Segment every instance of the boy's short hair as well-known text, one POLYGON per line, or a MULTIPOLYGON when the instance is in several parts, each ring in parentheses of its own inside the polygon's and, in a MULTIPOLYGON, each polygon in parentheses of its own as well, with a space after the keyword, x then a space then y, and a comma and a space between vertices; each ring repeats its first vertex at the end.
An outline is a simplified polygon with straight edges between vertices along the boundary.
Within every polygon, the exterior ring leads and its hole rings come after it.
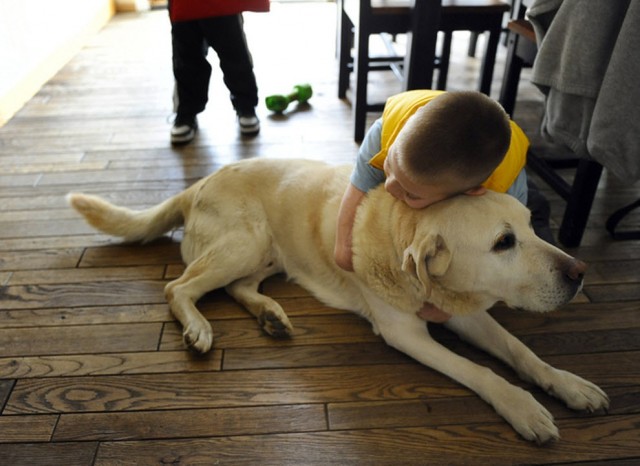
POLYGON ((469 188, 479 185, 487 179, 503 159, 510 145, 511 134, 510 119, 500 104, 480 92, 466 91, 444 93, 416 111, 405 124, 394 143, 402 168, 418 183, 425 179, 433 182, 433 176, 450 176, 471 182, 469 188))

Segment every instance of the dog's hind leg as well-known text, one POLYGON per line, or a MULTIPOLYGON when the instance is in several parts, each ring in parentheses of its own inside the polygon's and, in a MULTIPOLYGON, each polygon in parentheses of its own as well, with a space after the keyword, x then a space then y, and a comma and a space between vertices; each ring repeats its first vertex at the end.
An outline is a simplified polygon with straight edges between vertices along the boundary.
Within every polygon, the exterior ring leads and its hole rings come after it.
POLYGON ((265 332, 276 337, 283 337, 291 335, 293 328, 286 314, 282 308, 276 301, 269 297, 258 292, 259 285, 266 278, 274 274, 282 271, 279 266, 272 261, 262 270, 251 276, 237 280, 226 287, 226 291, 239 303, 243 306, 257 318, 258 322, 265 332))
POLYGON ((225 286, 231 281, 254 274, 256 270, 262 269, 261 263, 264 259, 258 254, 253 254, 256 250, 248 251, 245 247, 246 254, 241 254, 242 249, 226 244, 215 248, 193 261, 179 278, 167 284, 165 288, 165 294, 173 314, 183 327, 183 338, 187 347, 199 353, 205 353, 211 349, 213 341, 213 332, 210 324, 195 306, 196 301, 209 291, 225 286), (240 251, 229 261, 229 250, 240 251))

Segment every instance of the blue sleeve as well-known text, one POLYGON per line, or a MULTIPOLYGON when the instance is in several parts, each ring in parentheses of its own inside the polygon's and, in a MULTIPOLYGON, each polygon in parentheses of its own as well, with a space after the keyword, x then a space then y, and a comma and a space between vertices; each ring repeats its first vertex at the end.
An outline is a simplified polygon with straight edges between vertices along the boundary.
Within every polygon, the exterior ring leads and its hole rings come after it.
POLYGON ((511 195, 520 201, 523 205, 527 206, 528 194, 528 188, 527 177, 525 169, 522 169, 520 173, 510 188, 507 190, 507 194, 511 195))
POLYGON ((378 118, 368 131, 360 147, 355 167, 351 176, 351 184, 361 191, 367 192, 385 181, 385 177, 384 172, 370 165, 369 162, 381 149, 381 142, 382 120, 378 118))

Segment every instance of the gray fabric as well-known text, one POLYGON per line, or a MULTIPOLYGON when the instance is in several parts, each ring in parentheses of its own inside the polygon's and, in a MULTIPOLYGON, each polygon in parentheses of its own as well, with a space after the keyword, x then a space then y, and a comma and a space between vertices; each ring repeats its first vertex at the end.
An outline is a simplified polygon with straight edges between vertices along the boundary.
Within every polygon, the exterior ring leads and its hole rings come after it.
POLYGON ((532 80, 545 94, 545 114, 542 124, 542 132, 549 140, 567 145, 579 156, 593 158, 624 182, 632 183, 640 179, 640 87, 637 80, 640 75, 640 0, 536 0, 527 13, 536 31, 539 49, 533 68, 532 80))

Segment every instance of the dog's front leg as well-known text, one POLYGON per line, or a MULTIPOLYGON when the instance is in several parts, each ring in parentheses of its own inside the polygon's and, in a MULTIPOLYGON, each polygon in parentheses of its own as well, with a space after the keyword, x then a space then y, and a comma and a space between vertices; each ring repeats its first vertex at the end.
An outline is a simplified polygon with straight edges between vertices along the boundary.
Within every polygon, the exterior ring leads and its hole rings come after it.
POLYGON ((422 363, 446 375, 469 388, 494 407, 496 411, 508 421, 518 433, 528 440, 544 443, 559 437, 558 430, 554 424, 552 415, 526 391, 509 383, 489 369, 478 365, 452 352, 431 338, 423 320, 414 315, 392 310, 385 312, 376 312, 376 321, 381 334, 389 345, 407 354, 422 363))
POLYGON ((495 356, 514 368, 524 380, 531 381, 535 383, 552 395, 562 399, 570 408, 575 409, 593 411, 608 407, 609 403, 608 397, 598 386, 571 373, 557 369, 544 362, 519 340, 507 331, 486 312, 481 312, 471 315, 453 318, 445 325, 464 339, 495 356))

